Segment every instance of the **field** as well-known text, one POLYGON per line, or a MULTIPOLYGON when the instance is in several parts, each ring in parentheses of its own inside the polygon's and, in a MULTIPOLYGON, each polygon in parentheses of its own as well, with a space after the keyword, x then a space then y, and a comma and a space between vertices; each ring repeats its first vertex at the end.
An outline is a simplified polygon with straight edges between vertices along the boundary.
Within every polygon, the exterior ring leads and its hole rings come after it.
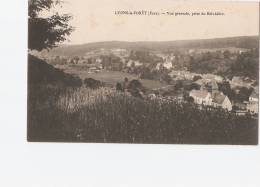
MULTIPOLYGON (((138 79, 138 77, 132 74, 127 73, 123 72, 115 71, 108 71, 104 70, 100 72, 96 73, 88 73, 88 71, 83 69, 85 68, 83 67, 76 67, 62 66, 62 70, 63 69, 65 73, 67 73, 79 76, 83 81, 86 78, 92 78, 107 83, 108 85, 112 85, 115 86, 117 82, 123 82, 124 78, 126 77, 130 80, 134 79, 138 79)), ((150 89, 158 88, 163 87, 167 85, 165 84, 155 80, 141 79, 140 78, 140 82, 144 85, 143 86, 149 89, 150 89)))

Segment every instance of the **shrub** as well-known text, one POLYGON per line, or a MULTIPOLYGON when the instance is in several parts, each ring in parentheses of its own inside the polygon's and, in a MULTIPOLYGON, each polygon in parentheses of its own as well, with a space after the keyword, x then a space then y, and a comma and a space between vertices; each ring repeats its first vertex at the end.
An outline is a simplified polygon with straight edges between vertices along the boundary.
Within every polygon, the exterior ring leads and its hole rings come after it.
POLYGON ((102 86, 102 85, 101 81, 93 79, 94 78, 87 78, 84 80, 84 84, 87 88, 96 89, 102 86))

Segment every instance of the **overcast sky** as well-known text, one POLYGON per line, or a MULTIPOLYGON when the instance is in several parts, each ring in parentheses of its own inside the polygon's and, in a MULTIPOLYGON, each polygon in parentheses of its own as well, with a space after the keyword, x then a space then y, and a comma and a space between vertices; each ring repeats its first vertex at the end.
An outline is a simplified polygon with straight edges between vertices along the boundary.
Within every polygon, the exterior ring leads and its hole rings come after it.
POLYGON ((69 38, 70 40, 69 44, 76 44, 101 41, 109 41, 113 40, 122 41, 162 41, 177 40, 196 39, 213 38, 250 35, 258 35, 259 21, 259 8, 258 3, 240 3, 236 2, 230 3, 223 2, 213 3, 178 3, 168 0, 144 0, 140 1, 136 0, 65 0, 66 2, 61 9, 56 9, 60 12, 73 14, 74 18, 70 23, 76 29, 69 38), (138 10, 172 12, 216 12, 223 12, 225 16, 169 16, 165 15, 159 16, 130 16, 124 15, 118 16, 113 14, 115 10, 138 10))

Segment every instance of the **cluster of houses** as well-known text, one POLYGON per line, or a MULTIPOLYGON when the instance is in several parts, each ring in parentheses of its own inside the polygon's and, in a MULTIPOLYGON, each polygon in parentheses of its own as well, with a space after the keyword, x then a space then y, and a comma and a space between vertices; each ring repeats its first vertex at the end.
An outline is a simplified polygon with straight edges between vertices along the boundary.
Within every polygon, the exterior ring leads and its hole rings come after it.
MULTIPOLYGON (((211 74, 199 74, 190 72, 186 70, 179 71, 177 70, 172 70, 169 74, 173 80, 181 80, 184 84, 186 80, 195 83, 200 86, 199 90, 194 89, 189 92, 189 96, 193 98, 194 103, 201 105, 216 107, 220 107, 229 111, 233 110, 239 115, 243 115, 249 112, 252 114, 258 114, 258 86, 252 86, 255 81, 243 80, 247 78, 238 77, 234 76, 231 80, 225 80, 230 83, 231 89, 236 90, 236 88, 246 87, 247 88, 254 88, 254 90, 250 96, 248 101, 238 102, 231 101, 229 97, 219 90, 218 83, 222 83, 224 81, 223 77, 217 75, 211 74), (199 79, 194 81, 194 76, 200 77, 199 79), (210 89, 206 88, 208 84, 212 88, 210 89), (233 106, 240 106, 237 109, 233 106)), ((177 98, 180 98, 179 94, 177 98)))
POLYGON ((220 91, 219 91, 217 83, 221 83, 224 81, 223 77, 217 75, 211 74, 199 74, 190 72, 186 70, 179 71, 177 70, 172 70, 169 74, 173 80, 193 80, 195 76, 201 77, 193 83, 195 83, 200 86, 200 90, 192 90, 188 95, 193 98, 195 103, 200 104, 216 107, 220 107, 228 110, 229 111, 233 110, 233 106, 239 106, 236 112, 242 115, 248 112, 253 113, 258 113, 258 86, 254 86, 255 82, 245 77, 234 76, 231 80, 227 80, 230 84, 232 90, 238 91, 240 87, 253 88, 255 89, 249 97, 249 101, 244 101, 241 103, 235 103, 230 100, 231 99, 220 91), (204 86, 211 83, 212 89, 210 93, 204 86))
MULTIPOLYGON (((202 86, 200 90, 196 90, 194 89, 190 91, 189 96, 193 98, 194 99, 194 103, 201 105, 217 107, 220 107, 229 111, 233 110, 233 106, 234 104, 228 97, 228 96, 219 91, 216 82, 212 82, 212 89, 213 90, 209 91, 203 88, 202 86)), ((258 95, 257 91, 253 91, 251 95, 249 97, 249 101, 245 101, 242 103, 240 103, 239 109, 235 110, 236 114, 243 115, 249 112, 249 113, 254 114, 258 114, 258 95)), ((237 102, 235 105, 237 106, 237 102)))
POLYGON ((212 88, 212 92, 209 92, 205 90, 194 90, 190 91, 189 96, 193 98, 195 103, 202 105, 204 105, 216 107, 220 107, 229 111, 233 110, 232 109, 232 104, 228 97, 221 92, 214 88, 212 88))

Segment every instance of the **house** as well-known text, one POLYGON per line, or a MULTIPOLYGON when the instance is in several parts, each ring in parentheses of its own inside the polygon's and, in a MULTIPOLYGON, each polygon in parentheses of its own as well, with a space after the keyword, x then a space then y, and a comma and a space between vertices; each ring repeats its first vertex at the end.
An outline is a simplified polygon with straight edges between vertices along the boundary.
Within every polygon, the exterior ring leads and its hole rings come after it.
POLYGON ((224 109, 228 109, 226 110, 231 111, 232 109, 232 104, 228 97, 221 92, 217 93, 214 93, 212 96, 212 106, 216 107, 220 107, 224 109))
POLYGON ((87 62, 87 60, 83 58, 82 58, 78 60, 77 63, 78 64, 86 64, 87 62))
POLYGON ((238 51, 240 55, 241 54, 244 53, 248 51, 247 49, 241 49, 238 51))
POLYGON ((233 77, 231 82, 234 84, 242 84, 243 80, 242 78, 238 76, 235 76, 233 77))
POLYGON ((189 96, 193 98, 195 103, 198 104, 208 105, 211 106, 216 107, 220 107, 229 111, 233 110, 232 109, 232 104, 228 97, 221 92, 213 92, 212 94, 209 92, 205 90, 192 90, 189 95, 189 96))
POLYGON ((230 82, 231 87, 232 89, 236 87, 245 87, 250 88, 251 86, 251 82, 249 81, 244 81, 243 77, 235 76, 234 76, 230 82))
POLYGON ((163 68, 163 63, 157 63, 155 68, 156 70, 160 70, 161 68, 162 66, 163 68))
POLYGON ((90 66, 88 73, 96 73, 100 72, 100 69, 97 67, 93 67, 95 66, 91 67, 90 66))
POLYGON ((169 73, 169 77, 170 76, 176 80, 184 80, 182 79, 192 80, 193 78, 196 74, 192 73, 188 71, 174 70, 173 70, 169 73))
POLYGON ((258 103, 254 102, 249 102, 247 105, 247 111, 251 112, 252 113, 258 113, 258 103))
POLYGON ((135 66, 133 67, 138 67, 143 65, 144 64, 138 61, 130 60, 128 61, 126 66, 128 67, 135 66))
POLYGON ((220 76, 212 74, 204 74, 203 76, 203 80, 204 79, 208 81, 214 81, 218 82, 218 83, 223 81, 223 78, 220 76))
POLYGON ((101 64, 102 63, 102 59, 99 57, 95 59, 96 63, 101 64))
POLYGON ((201 86, 201 89, 206 89, 207 84, 208 85, 213 86, 211 85, 212 83, 212 82, 202 78, 203 79, 200 79, 194 82, 195 83, 201 86))
POLYGON ((167 69, 171 69, 173 66, 171 61, 167 61, 163 63, 163 67, 165 67, 167 69))
POLYGON ((125 49, 115 48, 117 49, 111 49, 111 51, 114 55, 119 56, 126 56, 127 54, 127 50, 125 49))
POLYGON ((256 92, 252 92, 252 93, 249 97, 249 102, 257 102, 258 104, 258 94, 256 92))
POLYGON ((247 110, 252 113, 258 113, 258 94, 255 92, 253 92, 249 97, 249 101, 247 105, 247 110))
POLYGON ((195 83, 201 86, 204 86, 206 83, 207 82, 203 79, 197 79, 199 80, 195 81, 195 83))
POLYGON ((189 96, 193 98, 195 103, 199 104, 208 105, 212 105, 212 100, 211 95, 208 91, 204 90, 192 90, 189 95, 189 96))
POLYGON ((247 103, 245 102, 233 102, 233 104, 231 104, 235 107, 233 108, 237 108, 234 110, 247 111, 247 103))

